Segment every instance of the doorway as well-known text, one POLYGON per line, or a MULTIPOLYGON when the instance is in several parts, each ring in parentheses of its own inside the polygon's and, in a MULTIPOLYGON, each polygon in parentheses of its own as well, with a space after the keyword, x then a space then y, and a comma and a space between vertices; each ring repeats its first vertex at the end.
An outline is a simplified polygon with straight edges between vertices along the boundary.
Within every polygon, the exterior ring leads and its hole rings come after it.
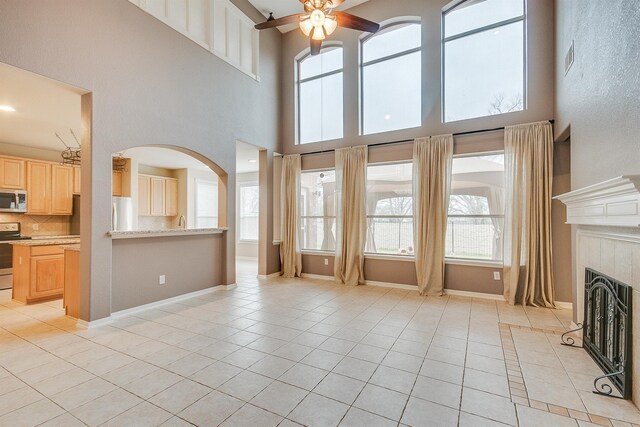
POLYGON ((259 158, 260 148, 237 140, 236 151, 236 275, 238 280, 258 277, 259 256, 260 220, 260 186, 259 179, 260 165, 259 158))

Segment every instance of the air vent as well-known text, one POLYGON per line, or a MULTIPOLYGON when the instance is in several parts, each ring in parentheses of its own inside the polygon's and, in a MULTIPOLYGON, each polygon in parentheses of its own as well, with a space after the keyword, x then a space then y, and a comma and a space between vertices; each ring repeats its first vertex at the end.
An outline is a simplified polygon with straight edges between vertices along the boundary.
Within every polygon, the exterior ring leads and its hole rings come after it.
POLYGON ((565 75, 567 75, 567 74, 571 68, 574 62, 574 42, 573 40, 565 56, 565 61, 564 65, 565 75))

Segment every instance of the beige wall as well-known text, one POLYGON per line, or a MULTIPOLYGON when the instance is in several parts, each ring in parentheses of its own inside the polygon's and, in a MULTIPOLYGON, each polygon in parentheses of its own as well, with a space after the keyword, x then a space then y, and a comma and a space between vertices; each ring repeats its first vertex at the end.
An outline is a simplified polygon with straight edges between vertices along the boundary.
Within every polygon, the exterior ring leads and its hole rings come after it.
POLYGON ((162 237, 113 240, 113 266, 112 311, 114 312, 212 287, 223 283, 221 266, 212 260, 219 259, 225 249, 222 235, 203 235, 205 236, 162 237), (159 285, 159 275, 166 275, 166 284, 159 285), (172 251, 158 251, 158 247, 170 246, 172 251), (135 263, 130 262, 134 259, 135 263))
MULTIPOLYGON (((260 82, 252 79, 125 0, 62 0, 47 2, 27 2, 20 0, 3 0, 0 4, 0 61, 87 90, 82 100, 83 122, 83 169, 81 281, 82 285, 80 315, 84 320, 95 320, 109 316, 111 312, 112 264, 112 241, 107 235, 111 219, 110 205, 111 153, 142 145, 172 146, 212 161, 227 174, 229 192, 227 205, 229 237, 223 237, 223 254, 215 260, 222 272, 221 283, 235 283, 235 141, 240 139, 280 153, 280 98, 281 36, 278 31, 261 32, 260 37, 260 82)), ((265 18, 245 0, 233 0, 235 4, 257 22, 265 18)), ((179 253, 172 239, 160 241, 153 251, 163 254, 179 253)), ((268 252, 269 258, 278 257, 277 248, 268 252)), ((137 263, 135 256, 127 262, 137 263)))

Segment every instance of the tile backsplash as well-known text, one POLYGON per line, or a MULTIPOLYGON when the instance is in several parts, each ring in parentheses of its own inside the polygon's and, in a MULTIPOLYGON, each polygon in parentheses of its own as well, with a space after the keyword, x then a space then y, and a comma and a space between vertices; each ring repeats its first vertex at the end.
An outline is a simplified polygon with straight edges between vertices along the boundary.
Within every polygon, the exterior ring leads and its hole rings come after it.
POLYGON ((160 230, 177 228, 178 217, 167 217, 161 216, 157 217, 145 216, 138 216, 138 230, 160 230))
POLYGON ((11 213, 0 213, 0 222, 20 222, 21 226, 21 234, 25 236, 55 236, 68 235, 70 231, 70 216, 49 216, 31 215, 11 213), (33 224, 37 224, 38 230, 34 230, 33 224))

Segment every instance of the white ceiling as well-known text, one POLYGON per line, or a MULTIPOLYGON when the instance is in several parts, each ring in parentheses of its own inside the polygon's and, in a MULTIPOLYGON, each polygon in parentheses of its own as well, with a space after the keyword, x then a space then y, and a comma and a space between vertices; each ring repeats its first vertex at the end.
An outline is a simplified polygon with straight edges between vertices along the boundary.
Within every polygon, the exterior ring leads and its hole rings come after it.
POLYGON ((123 157, 135 159, 139 163, 144 165, 167 169, 185 169, 210 170, 205 164, 190 156, 181 152, 171 149, 156 147, 134 147, 126 150, 122 152, 123 157))
MULTIPOLYGON (((299 0, 249 0, 251 4, 267 18, 268 18, 270 12, 273 12, 275 18, 280 18, 288 15, 305 12, 303 6, 299 0)), ((347 0, 336 10, 345 10, 354 7, 369 0, 347 0)), ((298 27, 293 23, 292 25, 277 27, 283 33, 288 32, 298 27)))
POLYGON ((236 141, 236 173, 242 173, 259 172, 259 148, 250 144, 245 143, 241 141, 236 141))
POLYGON ((64 146, 55 136, 56 131, 67 143, 75 145, 75 140, 68 129, 73 129, 77 136, 80 136, 81 117, 80 106, 80 95, 85 92, 73 87, 5 64, 0 62, 0 105, 8 105, 15 108, 15 112, 0 111, 0 142, 59 151, 63 150, 64 146))

